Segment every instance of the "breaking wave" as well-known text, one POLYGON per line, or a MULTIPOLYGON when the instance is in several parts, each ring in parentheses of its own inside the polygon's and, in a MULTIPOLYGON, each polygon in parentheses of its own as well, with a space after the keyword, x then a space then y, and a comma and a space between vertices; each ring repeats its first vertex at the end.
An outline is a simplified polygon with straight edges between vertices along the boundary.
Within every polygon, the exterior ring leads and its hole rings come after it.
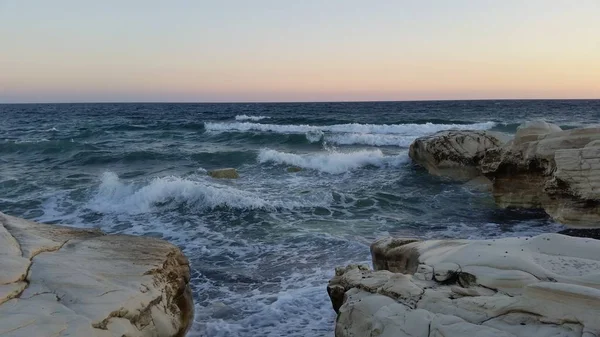
POLYGON ((265 119, 270 119, 270 117, 266 116, 258 116, 248 115, 242 114, 244 115, 237 115, 235 116, 235 120, 240 121, 248 121, 246 120, 255 121, 259 121, 265 119))
POLYGON ((301 125, 286 125, 245 122, 234 122, 230 123, 216 122, 205 122, 205 130, 215 132, 259 132, 279 134, 304 134, 309 143, 315 143, 323 140, 332 144, 343 145, 393 146, 408 147, 415 138, 444 130, 455 129, 485 130, 493 128, 497 123, 490 122, 467 124, 435 124, 431 123, 417 124, 363 124, 355 123, 318 126, 305 124, 301 125))
POLYGON ((378 167, 391 166, 397 166, 407 162, 407 157, 405 154, 392 156, 385 156, 381 150, 364 150, 353 152, 329 152, 313 154, 298 154, 290 153, 269 149, 264 149, 259 152, 258 161, 261 163, 272 163, 297 166, 303 168, 316 170, 327 173, 336 174, 343 173, 367 166, 374 166, 378 167))
POLYGON ((219 207, 225 207, 237 209, 257 209, 266 208, 271 209, 288 206, 281 203, 277 204, 259 197, 254 194, 225 185, 212 184, 207 181, 199 181, 172 176, 155 178, 145 185, 139 186, 122 182, 114 172, 105 172, 102 176, 101 183, 96 194, 88 204, 89 209, 99 212, 147 213, 159 208, 185 206, 196 209, 213 209, 219 207))
POLYGON ((205 129, 209 131, 235 132, 259 131, 264 132, 287 133, 328 132, 333 133, 355 133, 378 134, 393 134, 419 136, 424 135, 443 130, 452 129, 465 129, 482 130, 489 129, 495 126, 496 122, 489 122, 469 124, 435 124, 431 123, 419 124, 362 124, 356 123, 319 126, 309 125, 288 125, 268 124, 245 122, 234 122, 230 123, 214 122, 205 122, 205 129))
POLYGON ((390 135, 358 133, 350 133, 346 134, 335 134, 325 137, 325 140, 329 143, 340 145, 358 145, 381 146, 391 146, 408 147, 415 138, 414 136, 390 135))

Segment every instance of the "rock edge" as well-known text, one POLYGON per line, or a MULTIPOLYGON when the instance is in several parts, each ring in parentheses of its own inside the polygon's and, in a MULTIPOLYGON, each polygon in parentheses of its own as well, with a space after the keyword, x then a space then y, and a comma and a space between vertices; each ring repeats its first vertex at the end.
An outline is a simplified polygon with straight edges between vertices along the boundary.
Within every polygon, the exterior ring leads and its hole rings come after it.
POLYGON ((107 235, 99 231, 36 223, 0 213, 0 315, 0 335, 8 335, 16 337, 44 336, 135 336, 176 337, 184 336, 193 321, 193 303, 190 285, 190 269, 187 259, 177 247, 163 240, 125 235, 107 235))

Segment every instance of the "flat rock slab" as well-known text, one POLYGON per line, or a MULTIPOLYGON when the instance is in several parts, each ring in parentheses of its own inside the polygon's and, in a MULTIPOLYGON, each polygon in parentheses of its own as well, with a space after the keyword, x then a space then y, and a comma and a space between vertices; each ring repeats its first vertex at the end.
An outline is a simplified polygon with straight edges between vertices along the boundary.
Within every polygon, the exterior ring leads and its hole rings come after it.
POLYGON ((442 336, 446 337, 483 336, 530 337, 562 336, 585 337, 600 336, 600 241, 554 234, 545 234, 530 238, 511 238, 495 240, 436 240, 424 241, 389 238, 376 241, 371 247, 375 269, 354 265, 336 269, 336 276, 329 282, 328 291, 337 315, 336 337, 355 337, 364 336, 425 337, 442 336))
POLYGON ((79 229, 32 222, 0 213, 0 336, 22 337, 69 336, 170 336, 183 336, 193 320, 193 304, 189 285, 190 273, 187 259, 178 248, 163 240, 125 235, 106 235, 100 231, 79 229))

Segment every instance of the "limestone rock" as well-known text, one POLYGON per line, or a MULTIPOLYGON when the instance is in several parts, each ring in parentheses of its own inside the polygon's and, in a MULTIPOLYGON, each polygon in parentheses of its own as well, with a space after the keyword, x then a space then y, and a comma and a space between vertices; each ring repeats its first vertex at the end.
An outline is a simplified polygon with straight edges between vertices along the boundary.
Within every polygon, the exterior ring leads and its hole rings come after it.
POLYGON ((479 169, 479 162, 483 157, 486 150, 502 146, 505 142, 509 140, 509 136, 501 133, 486 131, 458 130, 451 130, 449 131, 442 131, 429 136, 421 137, 415 140, 411 145, 409 151, 410 158, 416 163, 427 169, 430 174, 441 176, 448 176, 455 179, 464 180, 468 180, 482 175, 479 169))
POLYGON ((223 179, 235 179, 239 178, 239 175, 235 168, 222 168, 224 169, 219 169, 210 171, 209 170, 208 175, 214 178, 223 179))
POLYGON ((442 240, 420 241, 412 239, 381 239, 371 245, 375 272, 363 266, 353 265, 339 269, 327 288, 338 315, 336 322, 336 337, 383 336, 403 337, 430 336, 460 337, 467 336, 543 337, 550 336, 600 336, 600 241, 553 234, 545 234, 531 238, 510 238, 495 240, 442 240))
POLYGON ((562 129, 557 125, 540 120, 533 121, 527 122, 519 126, 515 135, 514 144, 517 145, 530 141, 536 140, 541 136, 556 132, 562 131, 562 129))
POLYGON ((483 173, 493 181, 493 193, 496 203, 501 207, 542 208, 556 220, 573 227, 596 227, 600 225, 600 127, 593 127, 563 131, 549 123, 545 126, 538 122, 520 127, 514 142, 504 148, 487 151, 480 165, 483 173))
POLYGON ((13 217, 0 213, 0 335, 19 337, 40 336, 107 336, 183 336, 189 327, 193 318, 193 304, 189 286, 190 272, 187 259, 178 248, 162 240, 124 235, 106 235, 100 231, 41 224, 13 217))
POLYGON ((556 125, 542 121, 532 121, 519 126, 514 139, 508 142, 506 135, 485 131, 454 130, 441 132, 415 140, 411 145, 409 153, 414 162, 426 168, 431 174, 447 176, 459 180, 467 181, 467 186, 481 190, 491 190, 497 205, 503 208, 536 208, 543 209, 556 220, 574 228, 600 227, 600 126, 593 126, 579 129, 563 130, 556 125))

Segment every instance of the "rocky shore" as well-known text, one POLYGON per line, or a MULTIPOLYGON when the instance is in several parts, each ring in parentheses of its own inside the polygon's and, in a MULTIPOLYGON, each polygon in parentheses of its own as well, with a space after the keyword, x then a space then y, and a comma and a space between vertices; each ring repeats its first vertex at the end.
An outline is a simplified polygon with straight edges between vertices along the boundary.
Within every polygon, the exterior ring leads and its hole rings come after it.
POLYGON ((573 228, 588 228, 600 227, 600 127, 591 127, 567 130, 562 130, 556 125, 540 121, 535 121, 520 125, 514 138, 507 141, 507 136, 502 134, 478 131, 446 131, 418 139, 411 145, 409 154, 414 162, 424 167, 431 173, 452 178, 460 177, 464 179, 485 178, 489 181, 496 204, 503 208, 536 208, 543 209, 555 220, 573 228))
POLYGON ((99 231, 36 223, 0 213, 0 335, 13 337, 78 336, 142 336, 165 337, 184 336, 193 321, 193 302, 189 285, 190 271, 187 259, 178 248, 162 240, 124 235, 107 235, 99 231))
POLYGON ((338 316, 336 323, 336 337, 388 336, 401 337, 457 337, 461 336, 484 337, 532 337, 563 336, 591 337, 600 335, 600 244, 597 240, 571 237, 558 234, 545 234, 530 238, 523 237, 494 240, 440 240, 420 241, 412 239, 388 238, 376 241, 371 247, 374 271, 365 266, 352 265, 345 268, 338 268, 327 289, 338 316))
POLYGON ((338 268, 327 288, 334 309, 338 314, 335 331, 336 337, 389 336, 400 337, 475 337, 600 336, 600 241, 593 238, 600 238, 600 127, 563 130, 557 126, 540 120, 520 125, 514 138, 504 134, 486 131, 444 131, 415 140, 408 151, 412 160, 432 174, 466 182, 470 181, 489 188, 497 205, 503 208, 541 208, 555 220, 570 227, 560 234, 549 233, 533 237, 519 237, 491 240, 436 240, 422 241, 412 238, 382 238, 371 245, 373 267, 354 265, 338 268))

